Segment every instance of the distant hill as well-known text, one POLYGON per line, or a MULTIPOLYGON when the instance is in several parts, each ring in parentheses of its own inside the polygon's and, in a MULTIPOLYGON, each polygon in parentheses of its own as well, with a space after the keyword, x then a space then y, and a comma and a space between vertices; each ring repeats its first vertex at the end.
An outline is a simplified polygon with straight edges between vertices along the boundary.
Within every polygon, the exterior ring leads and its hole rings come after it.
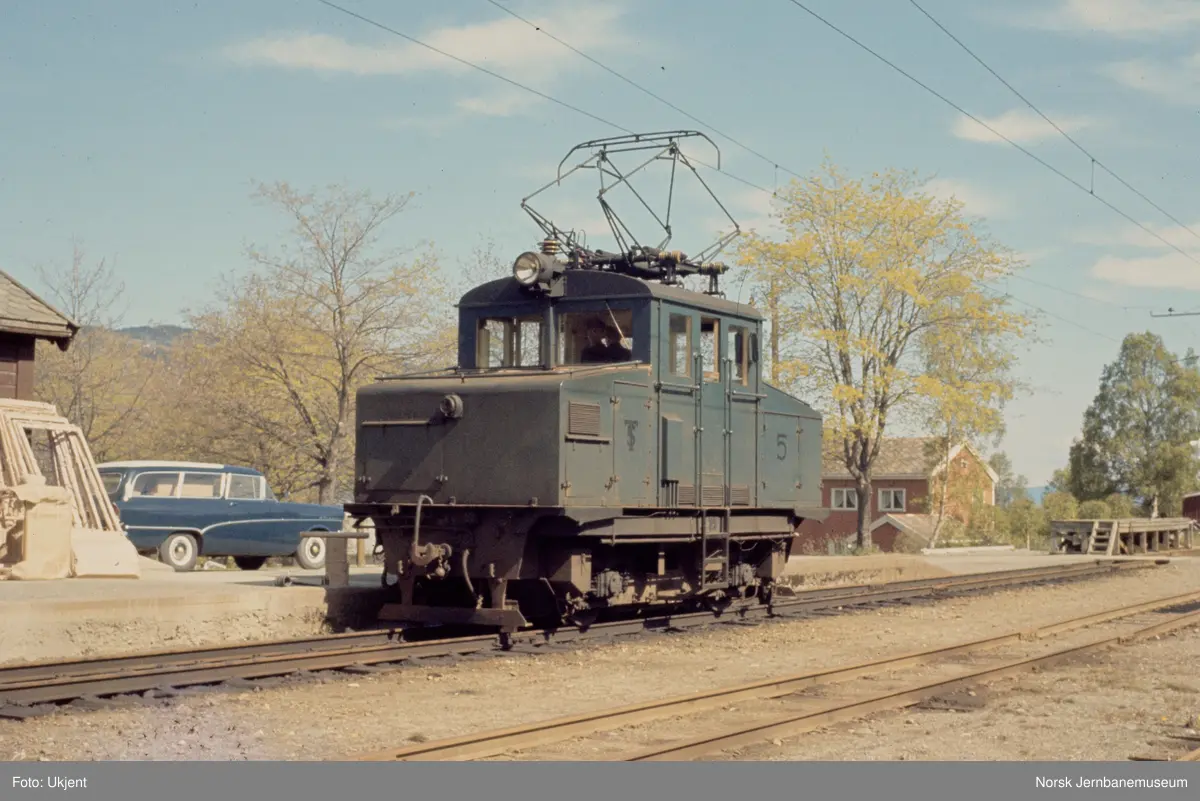
POLYGON ((118 329, 118 332, 141 341, 156 345, 169 345, 177 338, 188 333, 190 329, 176 325, 152 325, 150 326, 136 326, 118 329))
POLYGON ((1043 485, 1039 487, 1031 487, 1026 489, 1029 497, 1034 503, 1039 504, 1041 503, 1042 499, 1049 489, 1043 485))

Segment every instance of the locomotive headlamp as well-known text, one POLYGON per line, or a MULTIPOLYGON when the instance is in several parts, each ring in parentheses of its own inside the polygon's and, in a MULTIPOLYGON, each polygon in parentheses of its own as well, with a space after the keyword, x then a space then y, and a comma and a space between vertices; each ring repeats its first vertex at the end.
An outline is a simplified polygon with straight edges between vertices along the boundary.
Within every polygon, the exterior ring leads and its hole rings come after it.
POLYGON ((540 257, 537 253, 528 252, 520 255, 516 260, 513 266, 513 274, 517 281, 525 286, 531 286, 536 282, 541 271, 540 257))
POLYGON ((538 285, 547 286, 562 272, 563 265, 552 256, 547 254, 534 252, 527 252, 520 255, 513 264, 513 276, 522 286, 531 287, 538 285))

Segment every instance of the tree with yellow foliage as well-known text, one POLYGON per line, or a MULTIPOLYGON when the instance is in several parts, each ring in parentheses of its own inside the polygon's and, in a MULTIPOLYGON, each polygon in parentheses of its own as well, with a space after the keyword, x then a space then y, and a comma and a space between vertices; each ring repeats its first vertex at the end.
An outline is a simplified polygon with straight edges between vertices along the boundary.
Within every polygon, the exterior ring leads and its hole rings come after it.
POLYGON ((1004 395, 992 389, 1010 379, 996 374, 981 382, 960 375, 962 365, 974 365, 979 349, 1000 353, 1033 322, 1008 308, 1009 299, 987 285, 1020 266, 1006 251, 987 240, 963 214, 960 202, 929 197, 914 174, 894 171, 873 175, 869 181, 854 180, 827 163, 820 173, 783 189, 777 216, 786 237, 780 242, 753 235, 744 240, 739 260, 753 269, 759 299, 776 308, 785 343, 778 367, 779 381, 790 390, 815 394, 826 411, 826 436, 832 438, 842 462, 855 480, 858 503, 858 546, 865 547, 870 515, 872 471, 889 424, 906 418, 915 422, 927 417, 932 395, 959 420, 967 409, 987 409, 1004 395))
POLYGON ((445 332, 443 285, 432 256, 376 252, 382 227, 405 209, 412 195, 376 198, 334 186, 321 195, 301 192, 284 183, 258 186, 257 196, 284 212, 293 225, 293 246, 275 253, 252 247, 249 254, 257 270, 228 284, 213 309, 191 316, 193 330, 190 378, 204 380, 203 394, 209 419, 233 437, 251 435, 259 450, 294 454, 293 472, 300 470, 321 503, 336 502, 340 483, 352 474, 354 403, 357 389, 380 374, 444 366, 456 343, 445 332))

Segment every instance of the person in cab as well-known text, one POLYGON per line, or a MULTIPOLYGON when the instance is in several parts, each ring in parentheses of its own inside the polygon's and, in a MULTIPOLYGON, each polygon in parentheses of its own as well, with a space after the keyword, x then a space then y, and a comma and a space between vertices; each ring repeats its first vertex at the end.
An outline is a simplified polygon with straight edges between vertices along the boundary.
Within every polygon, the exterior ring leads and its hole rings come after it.
POLYGON ((595 320, 589 326, 587 334, 589 343, 583 350, 581 354, 581 361, 588 364, 597 363, 618 363, 632 361, 632 351, 623 345, 621 336, 614 326, 606 323, 601 320, 595 320))

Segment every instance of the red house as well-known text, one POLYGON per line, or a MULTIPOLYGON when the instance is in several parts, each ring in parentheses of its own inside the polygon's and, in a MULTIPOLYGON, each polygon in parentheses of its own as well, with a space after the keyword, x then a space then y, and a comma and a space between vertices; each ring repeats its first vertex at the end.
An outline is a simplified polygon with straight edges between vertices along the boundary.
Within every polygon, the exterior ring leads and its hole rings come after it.
MULTIPOLYGON (((994 504, 998 476, 974 448, 964 442, 951 448, 948 460, 943 439, 933 437, 885 438, 872 473, 872 489, 868 511, 870 541, 882 550, 909 549, 927 544, 933 532, 933 512, 937 512, 941 483, 948 476, 949 483, 944 513, 967 524, 973 503, 994 504)), ((822 502, 831 512, 825 521, 808 520, 801 525, 798 553, 828 553, 834 544, 854 541, 857 528, 857 495, 854 481, 841 459, 839 446, 826 438, 823 462, 822 502)))

